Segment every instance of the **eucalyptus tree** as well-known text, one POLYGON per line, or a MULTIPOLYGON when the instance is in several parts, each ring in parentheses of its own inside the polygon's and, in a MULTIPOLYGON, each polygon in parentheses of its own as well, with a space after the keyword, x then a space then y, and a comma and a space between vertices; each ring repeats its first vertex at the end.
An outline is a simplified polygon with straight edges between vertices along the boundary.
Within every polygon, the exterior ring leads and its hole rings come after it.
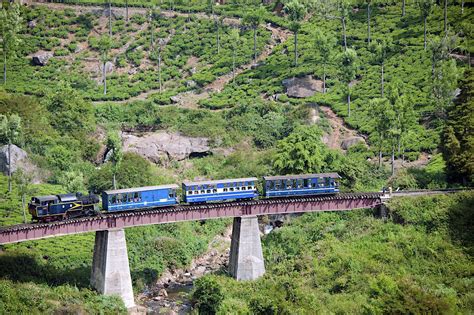
POLYGON ((26 196, 31 195, 35 193, 35 189, 31 186, 32 178, 31 174, 29 174, 22 169, 18 168, 15 173, 14 178, 13 176, 17 189, 17 190, 21 197, 22 206, 23 218, 24 223, 27 223, 26 212, 26 196))
POLYGON ((0 140, 8 145, 8 191, 11 192, 12 188, 12 176, 11 153, 11 146, 15 143, 19 143, 20 139, 21 131, 21 118, 16 114, 12 114, 8 117, 4 115, 0 114, 0 140))
POLYGON ((7 60, 10 58, 15 56, 15 52, 17 47, 20 40, 18 34, 21 29, 21 24, 20 9, 18 3, 12 3, 8 5, 4 4, 0 11, 0 33, 2 42, 3 60, 3 83, 6 84, 7 80, 7 60))
MULTIPOLYGON (((413 102, 409 99, 408 95, 402 93, 405 89, 401 80, 397 78, 388 84, 387 91, 387 98, 389 101, 394 114, 394 118, 391 124, 391 146, 392 154, 391 152, 392 176, 394 172, 395 147, 398 147, 398 154, 401 153, 402 140, 408 135, 408 131, 416 124, 416 114, 413 106, 413 102)), ((404 147, 403 149, 403 155, 404 157, 404 147)))
POLYGON ((106 66, 107 60, 108 62, 110 58, 109 53, 112 47, 112 38, 108 35, 102 35, 99 41, 100 60, 101 60, 102 65, 103 87, 103 94, 106 95, 107 93, 106 66))
POLYGON ((230 33, 229 38, 232 48, 232 82, 235 83, 235 79, 236 61, 237 53, 239 48, 242 44, 242 39, 240 35, 239 29, 235 28, 233 28, 230 33))
POLYGON ((406 13, 406 0, 402 0, 402 17, 404 17, 406 13))
POLYGON ((450 55, 455 49, 459 47, 459 40, 456 34, 453 34, 449 32, 442 37, 434 36, 429 42, 429 47, 431 51, 432 73, 433 77, 435 73, 435 69, 439 62, 449 59, 450 55))
POLYGON ((386 58, 391 48, 391 39, 386 39, 388 40, 377 40, 373 42, 369 45, 369 50, 373 53, 374 61, 377 65, 380 65, 381 71, 381 97, 384 97, 384 67, 386 58))
POLYGON ((108 24, 109 32, 109 36, 112 36, 112 15, 111 0, 108 0, 108 24))
POLYGON ((150 53, 151 57, 157 61, 158 72, 159 90, 161 93, 163 89, 162 76, 162 65, 163 67, 162 53, 164 42, 162 39, 158 39, 157 44, 157 45, 151 47, 151 51, 150 53))
POLYGON ((346 84, 346 90, 348 110, 348 117, 350 117, 351 111, 351 81, 354 80, 358 69, 358 59, 357 54, 355 50, 349 48, 343 52, 339 56, 339 63, 341 71, 340 74, 341 81, 346 84))
POLYGON ((286 12, 291 23, 290 25, 290 29, 294 34, 294 65, 297 66, 298 64, 298 54, 297 50, 298 44, 298 31, 300 30, 301 26, 300 22, 304 19, 306 12, 306 6, 302 3, 297 0, 291 0, 287 3, 286 3, 284 8, 286 12))
POLYGON ((376 98, 370 100, 369 105, 369 115, 372 121, 371 124, 374 128, 375 137, 378 149, 378 165, 381 169, 382 156, 383 152, 383 147, 388 135, 394 116, 394 112, 392 107, 389 102, 387 98, 376 98))
POLYGON ((448 0, 444 0, 444 32, 446 33, 448 32, 448 28, 447 13, 448 0))
POLYGON ((435 69, 432 83, 431 94, 436 116, 441 122, 445 122, 446 116, 446 109, 451 106, 455 97, 459 72, 456 66, 456 62, 451 59, 440 62, 435 69))
POLYGON ((265 15, 265 9, 262 7, 260 7, 256 10, 252 10, 247 13, 244 17, 243 20, 243 24, 249 27, 253 30, 253 41, 254 63, 256 63, 257 55, 257 30, 259 26, 263 21, 264 13, 265 15))
POLYGON ((366 4, 367 12, 367 40, 369 45, 371 41, 371 26, 370 22, 371 16, 371 6, 374 2, 374 0, 358 0, 361 2, 366 4))
POLYGON ((416 2, 420 11, 420 14, 423 21, 424 27, 424 48, 426 51, 427 45, 427 20, 432 11, 434 2, 432 1, 434 0, 416 0, 416 2))
POLYGON ((112 171, 113 179, 112 177, 113 189, 117 189, 116 177, 117 171, 121 162, 123 158, 122 145, 120 137, 116 131, 110 131, 107 136, 106 145, 107 151, 111 153, 109 159, 112 164, 112 171))
POLYGON ((351 2, 348 0, 336 0, 336 6, 337 10, 339 13, 339 17, 341 21, 342 27, 342 35, 343 39, 344 49, 347 50, 347 43, 346 26, 346 22, 349 15, 349 11, 351 6, 351 2))
POLYGON ((315 38, 314 45, 316 49, 321 57, 321 63, 323 67, 323 93, 326 93, 326 69, 331 59, 333 50, 336 45, 336 39, 332 36, 330 34, 326 34, 319 29, 317 29, 315 33, 315 38))

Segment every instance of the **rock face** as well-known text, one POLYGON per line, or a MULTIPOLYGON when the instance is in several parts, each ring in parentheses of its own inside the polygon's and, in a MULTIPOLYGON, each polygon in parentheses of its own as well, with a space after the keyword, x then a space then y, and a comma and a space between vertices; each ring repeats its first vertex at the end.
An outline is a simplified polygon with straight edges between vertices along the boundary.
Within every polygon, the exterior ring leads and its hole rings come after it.
MULTIPOLYGON (((29 161, 27 157, 27 153, 22 149, 15 145, 11 145, 11 156, 12 154, 11 160, 12 166, 11 170, 13 174, 19 167, 29 172, 34 167, 29 161)), ((0 146, 0 172, 6 175, 8 174, 8 145, 0 146)))
POLYGON ((323 90, 322 85, 322 81, 313 79, 310 75, 300 78, 292 78, 283 80, 282 83, 286 88, 288 97, 292 97, 301 98, 313 96, 316 92, 322 92, 323 90))
POLYGON ((365 144, 365 142, 364 138, 355 136, 357 137, 351 137, 343 140, 341 144, 341 148, 345 150, 346 150, 355 145, 359 143, 365 144))
POLYGON ((49 59, 53 56, 53 54, 49 52, 43 52, 37 54, 32 57, 32 61, 34 65, 39 66, 44 66, 48 63, 49 59))
POLYGON ((206 138, 195 138, 183 136, 177 133, 171 133, 162 131, 164 132, 146 133, 141 136, 125 133, 122 135, 123 147, 124 152, 133 152, 142 156, 155 163, 161 163, 173 160, 183 160, 190 157, 207 155, 211 153, 211 149, 209 146, 209 140, 206 138))

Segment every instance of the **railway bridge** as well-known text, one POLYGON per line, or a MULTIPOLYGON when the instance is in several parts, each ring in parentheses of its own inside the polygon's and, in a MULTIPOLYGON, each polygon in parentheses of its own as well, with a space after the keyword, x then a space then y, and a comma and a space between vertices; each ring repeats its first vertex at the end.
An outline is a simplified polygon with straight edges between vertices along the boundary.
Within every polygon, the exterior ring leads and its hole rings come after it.
MULTIPOLYGON (((335 195, 254 200, 204 204, 200 205, 180 205, 139 211, 103 214, 99 216, 79 218, 47 223, 25 224, 16 225, 0 228, 0 245, 5 244, 87 232, 96 232, 91 277, 91 285, 96 288, 99 293, 111 295, 120 295, 127 307, 134 307, 134 301, 124 229, 130 227, 195 220, 203 220, 230 217, 234 217, 229 264, 229 273, 238 280, 253 280, 265 274, 265 269, 257 217, 261 215, 282 214, 329 211, 345 211, 366 208, 373 208, 380 207, 382 215, 385 211, 384 201, 390 198, 389 194, 375 193, 342 193, 335 195)), ((434 193, 446 193, 446 191, 411 192, 407 195, 434 193)))

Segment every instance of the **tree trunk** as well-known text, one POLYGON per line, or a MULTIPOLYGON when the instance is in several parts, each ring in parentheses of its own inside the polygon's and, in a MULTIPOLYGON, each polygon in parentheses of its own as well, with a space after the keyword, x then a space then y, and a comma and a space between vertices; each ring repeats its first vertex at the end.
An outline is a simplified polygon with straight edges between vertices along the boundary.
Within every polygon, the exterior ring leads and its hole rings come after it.
POLYGON ((235 83, 235 60, 236 50, 234 47, 233 52, 233 58, 232 73, 232 82, 235 83))
POLYGON ((381 96, 383 99, 384 95, 384 63, 382 63, 381 68, 381 96))
POLYGON ((326 66, 324 63, 323 68, 323 94, 327 93, 326 92, 326 66))
POLYGON ((427 39, 426 30, 427 24, 426 26, 427 22, 427 16, 425 16, 424 19, 424 50, 426 50, 427 46, 427 39))
POLYGON ((344 50, 347 50, 347 43, 346 32, 345 17, 342 17, 342 21, 343 35, 344 50))
POLYGON ((391 161, 391 175, 393 176, 395 174, 394 161, 394 144, 392 143, 391 161))
POLYGON ((104 58, 103 65, 102 73, 103 75, 103 94, 106 95, 107 91, 106 73, 106 63, 104 58))
POLYGON ((111 7, 111 1, 109 0, 109 4, 108 2, 109 6, 108 5, 109 9, 109 36, 112 36, 112 25, 111 18, 112 14, 111 7))
POLYGON ((129 20, 129 15, 128 0, 125 0, 126 10, 126 22, 130 21, 129 20))
POLYGON ((254 43, 254 64, 256 64, 257 60, 257 27, 255 27, 254 30, 254 37, 253 35, 254 43))
POLYGON ((113 175, 113 186, 114 190, 117 189, 116 186, 116 175, 114 170, 113 175))
POLYGON ((348 83, 348 91, 347 96, 348 112, 348 117, 350 117, 351 113, 351 106, 350 91, 350 83, 348 83))
POLYGON ((3 50, 4 61, 3 70, 3 83, 6 84, 7 76, 7 50, 4 45, 3 50))
POLYGON ((444 30, 446 34, 447 32, 447 4, 448 0, 444 0, 444 30))
POLYGON ((12 190, 12 181, 11 174, 12 176, 11 167, 11 141, 9 141, 8 146, 8 191, 11 192, 12 190))
POLYGON ((25 195, 23 192, 22 197, 22 204, 23 216, 24 222, 26 225, 27 221, 26 217, 25 202, 25 195))
POLYGON ((158 64, 159 80, 159 90, 161 94, 162 91, 162 83, 161 66, 161 48, 158 53, 158 64))
POLYGON ((216 19, 217 35, 217 53, 219 56, 220 52, 220 45, 219 30, 220 32, 219 28, 219 25, 217 20, 216 19))
POLYGON ((406 0, 403 0, 402 5, 402 17, 406 16, 405 15, 406 4, 406 0))
POLYGON ((368 3, 367 6, 367 18, 368 34, 368 42, 370 45, 371 37, 370 20, 370 3, 368 3))
POLYGON ((378 167, 381 168, 382 158, 382 139, 380 139, 379 147, 378 162, 378 167))
POLYGON ((464 12, 464 2, 466 1, 462 0, 461 3, 461 14, 465 13, 464 12))
POLYGON ((295 31, 294 34, 294 63, 296 67, 298 64, 298 60, 297 45, 298 41, 297 43, 297 31, 295 31))

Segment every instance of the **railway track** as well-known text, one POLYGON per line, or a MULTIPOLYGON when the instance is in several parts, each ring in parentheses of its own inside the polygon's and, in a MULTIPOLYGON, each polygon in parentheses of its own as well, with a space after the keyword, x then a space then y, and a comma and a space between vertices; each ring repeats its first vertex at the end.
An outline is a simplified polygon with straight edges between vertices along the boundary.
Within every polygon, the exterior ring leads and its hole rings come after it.
POLYGON ((102 213, 97 216, 83 217, 45 223, 31 223, 0 227, 0 233, 5 232, 13 232, 23 230, 31 230, 43 227, 61 226, 73 223, 90 222, 102 220, 105 218, 120 218, 134 216, 139 216, 147 214, 166 213, 182 212, 199 210, 203 211, 216 208, 222 208, 240 206, 249 206, 271 204, 283 204, 299 202, 320 202, 337 200, 368 199, 380 198, 384 195, 380 192, 372 192, 368 193, 343 193, 332 195, 304 197, 290 197, 266 199, 260 199, 244 201, 239 201, 219 203, 211 203, 195 205, 179 205, 155 208, 151 208, 146 210, 131 211, 116 213, 102 213))

